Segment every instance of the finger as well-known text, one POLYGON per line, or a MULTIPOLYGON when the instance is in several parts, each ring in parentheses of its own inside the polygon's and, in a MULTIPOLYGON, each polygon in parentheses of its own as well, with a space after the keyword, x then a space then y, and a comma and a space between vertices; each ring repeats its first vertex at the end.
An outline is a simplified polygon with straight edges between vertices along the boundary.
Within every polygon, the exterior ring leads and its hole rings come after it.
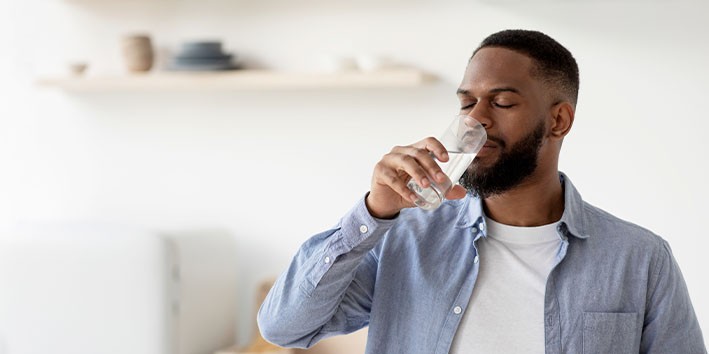
MULTIPOLYGON (((431 151, 423 148, 419 148, 413 146, 401 147, 398 151, 402 160, 401 169, 414 177, 417 182, 421 182, 424 176, 427 179, 433 177, 435 182, 441 183, 445 182, 447 178, 436 161, 435 161, 431 151), (423 172, 423 176, 419 175, 423 172)), ((419 184, 423 187, 428 187, 427 183, 419 184)))
POLYGON ((388 187, 400 196, 403 202, 404 202, 411 207, 418 197, 407 187, 407 183, 410 177, 407 175, 403 175, 394 171, 394 170, 387 168, 382 168, 378 173, 378 177, 374 182, 388 187))
MULTIPOLYGON (((431 152, 440 162, 447 162, 449 159, 449 155, 444 145, 438 140, 432 137, 428 137, 413 146, 422 146, 426 150, 431 152)), ((449 178, 442 172, 439 165, 433 161, 433 163, 428 163, 428 159, 420 158, 426 163, 422 163, 426 169, 429 175, 433 177, 436 182, 443 183, 449 178)))
MULTIPOLYGON (((419 185, 425 188, 430 186, 431 181, 428 174, 417 157, 412 155, 417 153, 408 148, 410 154, 392 153, 387 155, 381 160, 381 168, 392 170, 390 171, 386 171, 388 176, 391 176, 392 172, 399 176, 399 179, 407 182, 410 177, 414 179, 419 185)), ((428 164, 432 164, 437 166, 430 156, 424 153, 423 154, 422 158, 429 160, 428 164)))
POLYGON ((415 147, 422 148, 429 151, 433 153, 436 158, 440 161, 444 162, 448 161, 448 154, 447 150, 443 144, 437 139, 433 137, 428 137, 424 139, 413 145, 415 147))

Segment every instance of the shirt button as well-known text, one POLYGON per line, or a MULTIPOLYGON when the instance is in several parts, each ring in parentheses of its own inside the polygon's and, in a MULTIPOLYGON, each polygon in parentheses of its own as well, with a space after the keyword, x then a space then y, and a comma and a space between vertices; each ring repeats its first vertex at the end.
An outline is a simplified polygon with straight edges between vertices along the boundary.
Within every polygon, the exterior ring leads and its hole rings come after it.
POLYGON ((453 310, 454 314, 458 315, 461 314, 462 310, 463 309, 459 306, 456 306, 453 310))
POLYGON ((479 256, 476 255, 474 258, 474 262, 476 265, 479 261, 479 256))
POLYGON ((324 262, 327 264, 330 263, 331 260, 329 256, 328 256, 324 258, 324 262))
POLYGON ((477 233, 478 231, 479 230, 475 227, 473 227, 472 230, 473 233, 477 233))
POLYGON ((365 225, 361 225, 359 229, 361 234, 367 233, 368 231, 368 227, 365 225))
POLYGON ((560 223, 557 227, 558 231, 562 233, 566 233, 567 229, 566 225, 564 223, 560 223))
POLYGON ((479 229, 482 231, 484 231, 485 227, 485 224, 481 223, 480 225, 479 223, 479 229))

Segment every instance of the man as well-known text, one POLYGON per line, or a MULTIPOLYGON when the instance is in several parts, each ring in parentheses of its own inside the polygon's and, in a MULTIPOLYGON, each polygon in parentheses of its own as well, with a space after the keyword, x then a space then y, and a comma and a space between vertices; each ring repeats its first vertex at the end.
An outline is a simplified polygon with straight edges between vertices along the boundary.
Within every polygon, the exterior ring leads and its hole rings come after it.
POLYGON ((579 85, 577 61, 562 45, 538 31, 507 30, 486 37, 470 59, 458 93, 462 113, 474 117, 485 127, 489 138, 458 185, 445 195, 448 201, 431 213, 412 206, 415 198, 405 184, 413 177, 423 188, 431 184, 426 175, 443 182, 446 178, 432 157, 447 162, 446 150, 435 138, 428 138, 409 146, 395 147, 375 165, 370 192, 333 229, 314 236, 301 247, 287 271, 278 279, 259 312, 259 326, 266 339, 282 346, 309 347, 323 338, 370 326, 366 353, 706 353, 703 338, 681 274, 666 242, 651 232, 617 218, 584 202, 568 177, 558 171, 558 159, 563 139, 572 127, 579 85))

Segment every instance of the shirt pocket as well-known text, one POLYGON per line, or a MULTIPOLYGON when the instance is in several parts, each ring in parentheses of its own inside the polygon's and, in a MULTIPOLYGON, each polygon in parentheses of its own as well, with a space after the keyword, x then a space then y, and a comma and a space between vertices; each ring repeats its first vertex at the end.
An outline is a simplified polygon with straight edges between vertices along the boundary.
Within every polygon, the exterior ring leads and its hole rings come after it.
POLYGON ((585 312, 583 320, 584 321, 583 336, 583 354, 613 354, 638 353, 637 332, 637 313, 616 313, 594 312, 585 312))

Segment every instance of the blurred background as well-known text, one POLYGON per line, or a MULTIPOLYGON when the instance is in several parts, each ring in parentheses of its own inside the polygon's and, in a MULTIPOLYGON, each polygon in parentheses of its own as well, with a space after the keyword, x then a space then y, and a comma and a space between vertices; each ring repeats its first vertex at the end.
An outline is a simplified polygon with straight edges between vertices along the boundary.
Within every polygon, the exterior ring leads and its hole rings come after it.
MULTIPOLYGON (((587 201, 668 239, 682 270, 707 341, 709 323, 705 218, 709 189, 706 95, 709 91, 707 1, 417 0, 295 0, 0 0, 0 354, 71 353, 211 353, 230 346, 245 347, 253 343, 259 287, 284 269, 301 243, 313 234, 330 227, 367 192, 373 166, 392 146, 407 144, 442 131, 458 109, 455 92, 471 52, 485 36, 505 28, 538 29, 552 36, 573 52, 581 69, 581 88, 575 124, 564 144, 560 165, 587 201)), ((362 353, 364 334, 342 347, 362 353)))

